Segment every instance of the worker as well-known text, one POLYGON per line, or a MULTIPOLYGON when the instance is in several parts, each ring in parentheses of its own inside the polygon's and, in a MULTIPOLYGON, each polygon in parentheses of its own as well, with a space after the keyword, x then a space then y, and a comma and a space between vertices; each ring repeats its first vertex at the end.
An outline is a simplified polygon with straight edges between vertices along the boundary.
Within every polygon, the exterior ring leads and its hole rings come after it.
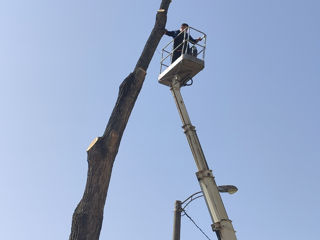
POLYGON ((187 31, 188 27, 189 27, 187 23, 182 23, 180 29, 181 30, 169 31, 166 28, 165 30, 165 34, 174 38, 174 42, 173 47, 174 51, 173 52, 172 59, 171 63, 172 63, 183 54, 184 54, 188 53, 189 49, 189 45, 187 43, 183 43, 183 41, 186 40, 187 42, 188 38, 190 42, 194 44, 202 40, 202 38, 201 37, 196 40, 194 39, 190 36, 188 36, 188 33, 182 33, 183 31, 187 31))

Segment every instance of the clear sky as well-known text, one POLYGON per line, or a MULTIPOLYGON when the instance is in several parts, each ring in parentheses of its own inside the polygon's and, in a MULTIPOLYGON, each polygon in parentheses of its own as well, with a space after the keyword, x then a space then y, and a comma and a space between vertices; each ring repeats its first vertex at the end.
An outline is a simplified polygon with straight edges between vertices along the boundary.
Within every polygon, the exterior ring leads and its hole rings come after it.
MULTIPOLYGON (((175 30, 184 22, 207 33, 208 37, 205 69, 194 78, 194 84, 181 90, 192 121, 196 127, 204 152, 218 184, 233 184, 239 187, 238 194, 222 196, 229 216, 233 221, 239 240, 284 240, 319 240, 318 226, 320 215, 319 171, 320 167, 320 116, 319 112, 320 98, 320 2, 316 0, 173 0, 168 13, 167 29, 175 30)), ((68 239, 72 214, 84 191, 87 171, 86 150, 92 139, 102 134, 116 100, 119 84, 133 69, 153 26, 160 0, 119 1, 99 0, 92 1, 78 0, 0 0, 0 107, 1 111, 0 126, 1 171, 0 178, 1 239, 24 240, 44 239, 49 240, 68 239)), ((169 89, 157 83, 161 47, 172 39, 164 36, 149 68, 144 85, 125 131, 114 167, 106 204, 104 221, 100 239, 120 240, 127 239, 137 240, 146 239, 160 240, 171 239, 174 201, 183 200, 200 189, 195 175, 196 167, 181 126, 181 122, 169 89)), ((212 239, 217 238, 210 229, 211 221, 203 199, 198 199, 189 205, 187 212, 212 239)), ((187 218, 183 216, 181 240, 206 239, 187 218)))

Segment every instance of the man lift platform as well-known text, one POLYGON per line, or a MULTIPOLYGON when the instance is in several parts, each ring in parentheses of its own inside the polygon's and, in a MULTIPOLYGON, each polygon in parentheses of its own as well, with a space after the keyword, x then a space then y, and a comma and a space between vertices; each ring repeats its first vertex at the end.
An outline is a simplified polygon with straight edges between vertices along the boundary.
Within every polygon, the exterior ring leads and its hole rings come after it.
POLYGON ((162 58, 161 63, 160 74, 158 78, 159 83, 169 86, 172 84, 172 80, 175 76, 179 76, 179 80, 183 85, 192 78, 204 68, 204 61, 206 45, 206 34, 189 26, 183 30, 176 36, 176 38, 169 42, 162 50, 162 58), (201 34, 203 37, 199 37, 197 41, 192 41, 191 33, 201 34), (177 51, 181 51, 181 56, 175 60, 177 51), (175 46, 175 39, 180 38, 179 45, 175 46), (174 60, 172 63, 172 59, 174 60), (199 49, 198 51, 197 46, 199 49))
POLYGON ((170 47, 174 40, 165 46, 162 50, 162 56, 160 74, 158 78, 159 83, 169 86, 172 93, 181 119, 183 124, 184 133, 185 133, 195 161, 198 171, 196 174, 198 180, 206 202, 212 221, 213 221, 212 228, 216 233, 219 240, 237 240, 231 220, 228 217, 216 183, 212 172, 209 168, 202 149, 194 126, 192 125, 185 105, 180 90, 184 85, 204 68, 204 61, 206 45, 206 34, 198 30, 191 27, 188 27, 179 33, 184 34, 184 38, 182 42, 184 46, 181 56, 176 59, 171 63, 170 61, 176 49, 167 49, 170 47), (189 42, 190 30, 193 34, 202 35, 201 40, 196 43, 189 42), (196 52, 196 47, 198 48, 196 52))

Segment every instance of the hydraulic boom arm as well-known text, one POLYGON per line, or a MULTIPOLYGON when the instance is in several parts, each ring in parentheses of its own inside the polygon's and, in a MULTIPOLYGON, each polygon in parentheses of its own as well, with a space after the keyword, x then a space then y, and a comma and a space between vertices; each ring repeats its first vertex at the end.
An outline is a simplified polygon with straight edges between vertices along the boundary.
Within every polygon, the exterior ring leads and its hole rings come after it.
POLYGON ((205 198, 206 203, 211 216, 213 222, 212 227, 213 231, 215 231, 219 240, 237 240, 235 233, 231 220, 228 217, 215 181, 212 172, 208 166, 202 149, 194 126, 192 125, 180 91, 181 86, 181 82, 179 78, 179 75, 175 75, 174 79, 172 80, 171 91, 175 100, 177 108, 183 124, 183 128, 185 133, 194 158, 198 169, 196 175, 200 185, 205 198))

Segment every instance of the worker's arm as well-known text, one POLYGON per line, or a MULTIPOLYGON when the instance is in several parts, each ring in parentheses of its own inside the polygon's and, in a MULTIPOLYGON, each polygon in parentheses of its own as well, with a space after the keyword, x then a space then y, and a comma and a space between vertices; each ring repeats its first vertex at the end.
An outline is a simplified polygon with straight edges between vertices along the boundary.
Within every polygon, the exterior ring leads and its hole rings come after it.
POLYGON ((202 40, 202 38, 200 37, 197 39, 196 40, 194 39, 190 36, 189 37, 189 41, 194 44, 195 44, 202 40))
POLYGON ((169 31, 165 29, 165 35, 171 36, 172 37, 176 37, 176 31, 169 31))

